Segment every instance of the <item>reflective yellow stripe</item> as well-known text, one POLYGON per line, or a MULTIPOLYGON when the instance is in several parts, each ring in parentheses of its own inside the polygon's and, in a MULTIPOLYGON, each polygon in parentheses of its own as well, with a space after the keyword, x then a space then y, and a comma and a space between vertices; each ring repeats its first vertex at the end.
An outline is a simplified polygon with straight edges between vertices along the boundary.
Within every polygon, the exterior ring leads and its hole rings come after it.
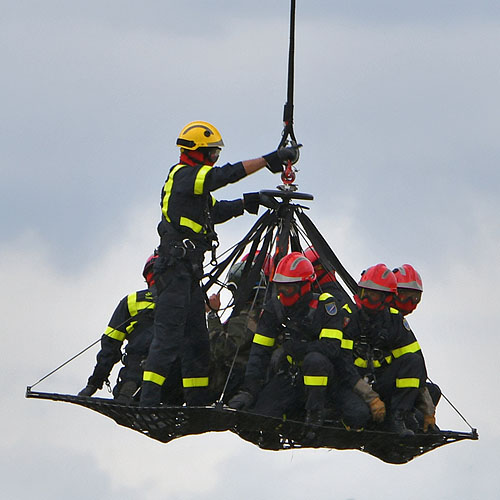
POLYGON ((123 342, 126 337, 125 333, 108 326, 105 331, 104 334, 109 337, 119 341, 123 342))
POLYGON ((264 336, 257 333, 255 333, 253 339, 253 343, 264 346, 268 347, 272 347, 275 343, 275 339, 270 337, 264 336))
POLYGON ((132 321, 126 328, 128 334, 129 334, 134 330, 137 323, 137 321, 132 321))
POLYGON ((327 292, 323 293, 319 296, 319 301, 323 301, 333 297, 330 293, 325 293, 327 292))
POLYGON ((327 386, 328 382, 328 377, 326 376, 308 376, 304 375, 304 384, 308 386, 327 386))
POLYGON ((353 348, 353 344, 354 344, 353 340, 347 339, 342 338, 341 343, 341 348, 349 350, 352 350, 353 348))
POLYGON ((340 340, 342 340, 343 336, 343 332, 341 330, 335 329, 329 329, 323 328, 320 333, 319 338, 332 338, 340 340))
POLYGON ((196 176, 194 184, 194 194, 197 195, 202 195, 204 191, 204 184, 207 173, 211 170, 212 167, 206 165, 201 167, 196 176))
POLYGON ((347 312, 352 313, 352 311, 347 303, 342 307, 343 310, 344 308, 347 312))
POLYGON ((154 309, 155 305, 154 302, 148 301, 137 301, 137 293, 133 293, 135 294, 130 294, 127 298, 127 304, 130 316, 135 316, 141 311, 147 309, 154 309))
POLYGON ((164 384, 166 378, 165 377, 153 372, 148 371, 144 371, 143 376, 143 381, 149 381, 161 386, 164 384))
POLYGON ((367 368, 368 366, 368 362, 362 358, 359 358, 359 357, 355 359, 354 362, 355 365, 361 368, 367 368))
POLYGON ((416 378, 400 378, 402 379, 397 378, 396 381, 396 387, 399 388, 419 388, 420 384, 420 379, 416 378))
POLYGON ((179 225, 187 227, 193 230, 194 232, 199 233, 201 232, 203 227, 198 223, 186 217, 180 217, 179 225))
POLYGON ((164 197, 162 201, 162 212, 165 218, 168 222, 172 221, 168 215, 168 210, 169 200, 171 193, 173 183, 173 179, 176 172, 181 168, 185 167, 187 165, 178 165, 173 168, 169 175, 164 187, 164 197))
POLYGON ((212 202, 212 206, 214 206, 217 202, 216 198, 212 195, 211 196, 212 202))
POLYGON ((207 387, 209 383, 209 378, 207 377, 197 377, 193 378, 183 378, 183 388, 188 388, 207 387))
POLYGON ((319 338, 330 338, 337 339, 341 341, 341 348, 352 350, 353 348, 353 341, 349 339, 344 339, 342 330, 335 329, 325 329, 327 328, 321 330, 319 338))
POLYGON ((134 293, 127 296, 127 304, 130 316, 134 316, 138 314, 137 307, 137 295, 138 294, 134 293))
POLYGON ((418 341, 416 341, 412 343, 397 349, 392 350, 392 353, 395 358, 399 358, 405 354, 418 352, 420 349, 420 345, 419 347, 418 341))
MULTIPOLYGON (((354 364, 359 367, 362 368, 368 368, 368 361, 362 358, 359 357, 354 360, 354 364)), ((373 367, 376 368, 380 368, 382 365, 381 361, 375 360, 373 362, 373 367)), ((392 362, 392 358, 388 355, 385 359, 388 365, 392 362)))
POLYGON ((391 314, 395 314, 395 315, 399 314, 399 310, 395 308, 391 307, 389 309, 391 314))

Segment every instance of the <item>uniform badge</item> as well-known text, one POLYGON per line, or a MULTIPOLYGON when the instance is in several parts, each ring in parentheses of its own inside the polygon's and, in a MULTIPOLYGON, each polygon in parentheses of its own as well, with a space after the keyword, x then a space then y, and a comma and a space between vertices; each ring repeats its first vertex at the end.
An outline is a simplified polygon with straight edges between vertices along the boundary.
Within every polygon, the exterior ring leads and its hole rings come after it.
POLYGON ((405 317, 403 320, 403 324, 405 328, 409 331, 411 331, 411 328, 407 320, 406 319, 405 317))
POLYGON ((335 302, 325 303, 325 309, 328 315, 332 316, 336 315, 337 311, 337 306, 335 302))

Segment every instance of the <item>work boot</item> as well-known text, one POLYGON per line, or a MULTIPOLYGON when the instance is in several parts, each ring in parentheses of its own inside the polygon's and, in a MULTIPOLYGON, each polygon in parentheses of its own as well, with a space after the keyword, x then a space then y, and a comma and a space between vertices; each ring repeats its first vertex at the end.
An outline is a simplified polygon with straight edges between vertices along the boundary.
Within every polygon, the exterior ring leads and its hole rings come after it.
POLYGON ((405 438, 414 436, 416 434, 410 429, 406 427, 405 420, 405 412, 401 410, 396 410, 392 415, 390 419, 389 426, 389 431, 398 434, 400 437, 405 438))
POLYGON ((405 418, 405 424, 407 428, 415 433, 417 433, 419 430, 420 425, 413 411, 410 411, 406 413, 405 418))
POLYGON ((123 383, 118 394, 115 398, 115 402, 116 401, 123 404, 130 404, 132 401, 134 396, 137 392, 138 388, 137 384, 133 381, 128 381, 123 383))
POLYGON ((325 409, 320 409, 318 410, 307 410, 306 413, 305 424, 308 426, 322 426, 324 422, 325 409))
POLYGON ((144 407, 159 406, 161 403, 161 397, 162 387, 154 382, 148 381, 143 381, 141 391, 140 406, 144 407))

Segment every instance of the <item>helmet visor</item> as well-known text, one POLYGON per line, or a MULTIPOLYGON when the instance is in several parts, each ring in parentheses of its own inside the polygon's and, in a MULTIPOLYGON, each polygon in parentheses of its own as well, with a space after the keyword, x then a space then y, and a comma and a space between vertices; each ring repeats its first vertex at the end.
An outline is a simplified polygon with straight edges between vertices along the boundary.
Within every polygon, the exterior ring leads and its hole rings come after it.
POLYGON ((397 297, 399 302, 404 303, 410 302, 416 305, 417 304, 421 301, 422 291, 407 289, 403 289, 399 288, 397 292, 397 297))
POLYGON ((374 305, 384 303, 387 299, 390 294, 386 292, 375 290, 365 288, 361 288, 360 291, 359 296, 361 299, 365 299, 370 303, 374 305))
POLYGON ((291 297, 299 293, 300 289, 301 283, 275 283, 276 289, 279 295, 286 297, 291 297))

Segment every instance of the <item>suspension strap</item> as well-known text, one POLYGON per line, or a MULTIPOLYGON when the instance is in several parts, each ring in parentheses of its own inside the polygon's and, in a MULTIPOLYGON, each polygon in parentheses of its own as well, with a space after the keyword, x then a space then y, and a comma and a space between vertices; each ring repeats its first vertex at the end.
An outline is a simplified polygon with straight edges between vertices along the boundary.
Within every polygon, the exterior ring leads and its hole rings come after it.
POLYGON ((293 102, 294 92, 294 66, 295 44, 295 18, 296 2, 295 0, 291 0, 290 19, 289 49, 288 60, 288 73, 287 96, 287 100, 284 106, 283 119, 284 127, 281 140, 279 144, 278 149, 285 146, 289 136, 293 143, 298 144, 293 129, 293 110, 294 106, 293 102))
POLYGON ((322 235, 313 223, 305 213, 299 210, 298 215, 299 220, 301 223, 314 248, 319 255, 324 265, 328 262, 341 278, 352 293, 356 294, 358 290, 357 284, 353 277, 349 273, 342 264, 322 235))

